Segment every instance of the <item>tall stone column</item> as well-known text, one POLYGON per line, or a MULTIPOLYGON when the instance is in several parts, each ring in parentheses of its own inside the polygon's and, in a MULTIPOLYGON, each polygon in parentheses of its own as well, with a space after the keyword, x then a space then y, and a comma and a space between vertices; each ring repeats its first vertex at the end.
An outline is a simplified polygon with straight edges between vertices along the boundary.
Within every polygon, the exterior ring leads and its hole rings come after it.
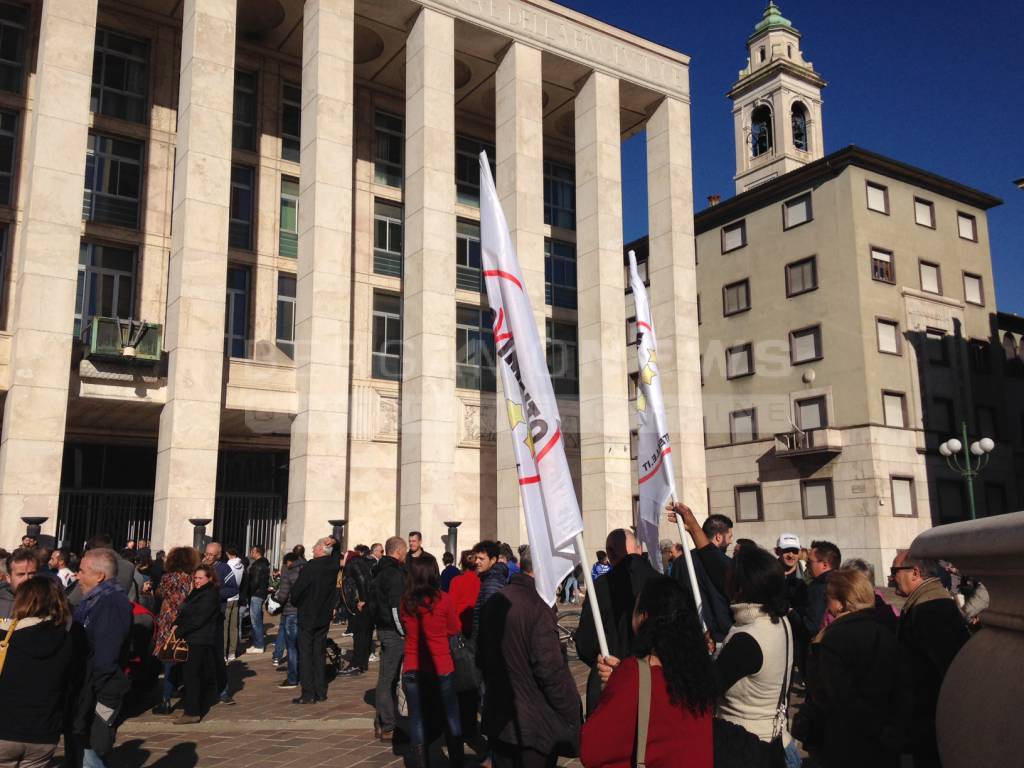
MULTIPOLYGON (((543 191, 543 119, 542 58, 540 50, 513 41, 498 67, 496 75, 496 185, 529 294, 541 340, 545 338, 545 297, 543 191)), ((528 542, 525 521, 521 509, 521 494, 499 375, 497 401, 497 533, 499 540, 514 544, 528 542)))
POLYGON ((454 18, 422 7, 406 42, 406 161, 404 198, 403 347, 401 402, 400 483, 400 534, 421 529, 426 542, 437 542, 446 530, 442 523, 454 514, 456 413, 455 384, 455 310, 454 59, 454 18))
POLYGON ((27 163, 22 195, 24 215, 18 239, 15 303, 12 320, 11 384, 5 401, 0 449, 0 542, 18 542, 25 529, 21 516, 47 517, 46 529, 52 531, 56 521, 64 441, 82 213, 82 202, 97 5, 96 0, 49 0, 42 5, 30 126, 25 130, 27 163))
POLYGON ((580 88, 575 100, 578 316, 582 503, 586 545, 591 549, 603 546, 607 532, 633 523, 630 462, 625 327, 619 101, 619 80, 599 72, 592 72, 580 88))
POLYGON ((171 246, 164 346, 169 355, 167 399, 160 416, 152 537, 155 545, 165 549, 191 541, 193 532, 189 518, 212 518, 215 499, 224 358, 224 331, 230 187, 232 116, 235 48, 236 0, 184 0, 171 246))
POLYGON ((349 390, 350 301, 352 261, 352 188, 354 89, 354 0, 306 0, 303 25, 302 111, 296 326, 296 354, 298 409, 291 431, 288 514, 288 545, 311 542, 330 532, 329 519, 347 517, 347 478, 349 390))
POLYGON ((649 255, 648 260, 649 296, 658 342, 658 359, 670 435, 678 499, 692 508, 699 518, 707 514, 707 503, 700 359, 696 298, 697 294, 693 216, 689 105, 679 99, 665 98, 647 121, 649 255))

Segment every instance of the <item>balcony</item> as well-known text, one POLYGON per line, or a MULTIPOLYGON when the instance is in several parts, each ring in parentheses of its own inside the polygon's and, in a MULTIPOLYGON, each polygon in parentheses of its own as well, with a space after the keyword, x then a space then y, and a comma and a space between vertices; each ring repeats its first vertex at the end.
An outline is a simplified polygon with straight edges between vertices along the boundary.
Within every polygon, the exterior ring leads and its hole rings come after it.
POLYGON ((817 428, 819 429, 799 430, 775 434, 775 452, 777 456, 793 456, 819 454, 836 455, 842 452, 842 434, 839 430, 830 428, 817 428))

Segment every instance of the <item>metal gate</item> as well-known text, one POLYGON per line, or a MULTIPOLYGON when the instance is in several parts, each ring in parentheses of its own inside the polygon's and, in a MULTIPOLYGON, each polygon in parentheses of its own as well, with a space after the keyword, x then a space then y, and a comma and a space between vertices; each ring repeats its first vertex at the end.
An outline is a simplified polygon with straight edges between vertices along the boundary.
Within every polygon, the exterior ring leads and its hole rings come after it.
POLYGON ((280 493, 230 493, 217 493, 213 529, 214 539, 226 545, 235 545, 243 548, 242 554, 246 556, 253 545, 264 546, 266 557, 275 565, 279 565, 282 555, 280 548, 284 538, 286 511, 286 500, 280 493))
POLYGON ((111 535, 115 549, 121 550, 128 540, 149 539, 151 534, 154 496, 150 493, 134 491, 87 490, 60 490, 55 537, 59 546, 81 553, 87 540, 95 534, 104 533, 111 535))

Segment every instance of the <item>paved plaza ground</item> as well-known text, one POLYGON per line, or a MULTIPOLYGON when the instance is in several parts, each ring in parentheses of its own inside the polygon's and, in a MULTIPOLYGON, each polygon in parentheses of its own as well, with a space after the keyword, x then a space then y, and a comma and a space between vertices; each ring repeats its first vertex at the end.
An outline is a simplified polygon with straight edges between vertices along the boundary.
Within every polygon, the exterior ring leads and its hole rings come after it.
MULTIPOLYGON (((245 655, 230 666, 231 687, 236 703, 233 707, 219 703, 199 725, 177 727, 171 723, 175 716, 156 716, 147 710, 127 720, 120 728, 116 747, 107 761, 109 768, 216 768, 229 765, 250 768, 316 768, 320 766, 374 768, 404 765, 404 744, 383 744, 373 739, 373 693, 377 679, 377 663, 371 663, 369 673, 353 678, 341 677, 330 684, 327 701, 317 705, 293 705, 290 700, 298 695, 298 690, 276 688, 286 675, 274 669, 269 645, 266 653, 245 655)), ((342 627, 335 625, 330 636, 344 649, 351 649, 351 638, 342 636, 342 627)), ((582 689, 587 669, 579 661, 572 663, 573 672, 582 689)), ((565 761, 559 765, 579 766, 578 761, 565 761)), ((447 765, 440 757, 432 765, 447 765)))

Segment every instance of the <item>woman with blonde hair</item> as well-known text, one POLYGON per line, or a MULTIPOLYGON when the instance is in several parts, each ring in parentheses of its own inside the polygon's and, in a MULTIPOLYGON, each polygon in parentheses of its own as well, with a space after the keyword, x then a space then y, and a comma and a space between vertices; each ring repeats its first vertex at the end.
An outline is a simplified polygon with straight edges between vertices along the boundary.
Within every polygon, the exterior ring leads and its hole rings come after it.
POLYGON ((806 679, 808 696, 794 726, 795 735, 804 742, 804 747, 825 768, 843 768, 868 765, 884 768, 894 768, 898 763, 900 698, 904 688, 901 684, 898 643, 892 630, 881 622, 875 609, 874 588, 867 576, 859 570, 848 569, 830 572, 826 587, 827 609, 835 620, 814 638, 809 652, 806 679), (856 729, 857 737, 850 739, 851 727, 856 729))
POLYGON ((80 627, 71 628, 71 611, 58 582, 48 577, 36 576, 22 583, 16 591, 11 618, 0 622, 0 644, 6 647, 0 672, 0 768, 38 768, 49 765, 62 732, 69 701, 78 692, 85 663, 85 646, 80 627))
MULTIPOLYGON (((170 551, 165 559, 164 570, 155 594, 161 601, 159 614, 157 618, 153 646, 155 655, 159 655, 161 649, 170 635, 181 607, 192 588, 193 582, 193 573, 200 563, 199 551, 191 547, 177 547, 170 551)), ((170 700, 180 681, 180 668, 173 662, 166 660, 163 664, 164 676, 161 702, 154 707, 153 712, 157 714, 169 715, 174 711, 170 700)))

